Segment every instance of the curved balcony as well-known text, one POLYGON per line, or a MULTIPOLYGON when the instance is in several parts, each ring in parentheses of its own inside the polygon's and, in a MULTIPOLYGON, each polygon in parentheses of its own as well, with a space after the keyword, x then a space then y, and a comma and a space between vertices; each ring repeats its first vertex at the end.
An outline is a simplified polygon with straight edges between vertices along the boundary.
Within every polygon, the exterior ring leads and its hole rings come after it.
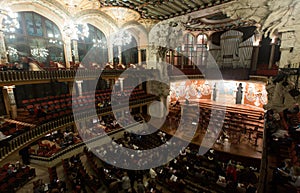
MULTIPOLYGON (((90 118, 96 115, 91 111, 86 111, 84 112, 80 112, 68 116, 62 117, 54 121, 49 122, 38 126, 25 132, 18 136, 6 142, 3 142, 0 149, 0 161, 2 161, 3 160, 14 152, 20 149, 41 138, 46 134, 57 130, 64 127, 74 124, 74 115, 77 121, 78 120, 82 120, 90 118)), ((157 98, 154 96, 148 98, 130 102, 130 107, 145 105, 151 103, 151 101, 155 100, 157 98)), ((102 109, 102 108, 97 110, 98 115, 103 115, 111 112, 111 107, 107 107, 102 109)), ((119 107, 118 105, 118 110, 123 110, 121 109, 125 107, 124 105, 120 105, 119 107)))
POLYGON ((90 147, 94 147, 107 143, 107 136, 110 136, 110 138, 114 137, 115 138, 120 138, 124 131, 140 129, 139 124, 140 123, 135 123, 127 127, 115 130, 111 132, 106 135, 98 136, 89 140, 85 142, 81 142, 68 147, 50 157, 44 157, 33 155, 30 156, 31 163, 35 163, 35 164, 47 167, 53 167, 60 163, 62 159, 63 160, 69 158, 74 155, 76 155, 83 152, 84 147, 87 145, 90 147))
MULTIPOLYGON (((0 85, 6 85, 7 83, 12 84, 26 84, 26 82, 31 83, 29 84, 36 83, 40 83, 47 82, 55 80, 66 81, 72 81, 75 77, 79 79, 94 79, 98 78, 100 70, 57 70, 55 71, 0 71, 0 85)), ((101 74, 103 78, 117 77, 124 73, 124 75, 133 76, 135 75, 140 76, 141 74, 146 76, 150 75, 150 76, 157 72, 156 70, 143 69, 141 70, 131 70, 129 75, 126 70, 103 70, 101 74)))

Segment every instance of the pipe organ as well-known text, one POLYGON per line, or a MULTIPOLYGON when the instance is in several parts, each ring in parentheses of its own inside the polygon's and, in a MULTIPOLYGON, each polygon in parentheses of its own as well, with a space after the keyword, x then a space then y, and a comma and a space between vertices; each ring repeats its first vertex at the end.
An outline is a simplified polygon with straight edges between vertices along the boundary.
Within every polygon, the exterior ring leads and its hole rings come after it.
POLYGON ((254 36, 252 36, 246 40, 244 42, 242 38, 243 37, 243 33, 239 31, 231 30, 222 34, 220 38, 220 46, 216 45, 212 43, 210 45, 210 50, 209 48, 210 53, 218 64, 220 68, 250 68, 252 59, 252 55, 254 43, 254 36))
POLYGON ((221 60, 223 60, 222 65, 221 67, 228 68, 235 68, 238 66, 239 60, 239 44, 241 43, 242 39, 243 33, 238 31, 232 30, 226 32, 221 35, 221 60))

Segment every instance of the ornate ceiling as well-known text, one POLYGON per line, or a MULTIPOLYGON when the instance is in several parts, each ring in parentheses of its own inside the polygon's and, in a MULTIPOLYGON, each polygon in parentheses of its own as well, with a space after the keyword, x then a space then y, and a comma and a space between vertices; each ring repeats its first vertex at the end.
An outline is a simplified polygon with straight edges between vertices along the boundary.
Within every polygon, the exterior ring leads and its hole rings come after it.
POLYGON ((198 17, 191 19, 187 22, 184 25, 187 30, 192 31, 203 31, 201 32, 210 31, 221 31, 235 29, 242 27, 256 26, 256 22, 253 20, 232 19, 220 12, 214 14, 203 17, 198 17))
POLYGON ((171 18, 189 13, 222 4, 233 0, 98 0, 100 4, 100 7, 109 7, 114 6, 118 7, 119 6, 128 8, 133 9, 140 13, 142 18, 155 19, 162 20, 171 18))

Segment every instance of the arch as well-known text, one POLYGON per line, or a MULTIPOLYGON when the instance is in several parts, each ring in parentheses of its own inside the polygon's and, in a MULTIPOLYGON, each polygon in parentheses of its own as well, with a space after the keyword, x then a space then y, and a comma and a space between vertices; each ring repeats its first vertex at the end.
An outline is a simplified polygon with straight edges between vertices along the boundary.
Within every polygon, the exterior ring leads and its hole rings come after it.
POLYGON ((134 21, 126 23, 123 27, 124 29, 128 29, 133 35, 136 39, 137 41, 137 45, 140 47, 144 47, 148 46, 148 33, 145 27, 141 24, 135 21, 134 21))
POLYGON ((208 36, 204 33, 201 33, 197 35, 196 38, 196 44, 205 44, 206 45, 208 40, 208 36))
POLYGON ((53 4, 51 4, 47 1, 38 4, 36 3, 32 3, 32 1, 14 2, 13 0, 10 4, 10 7, 12 11, 17 12, 34 12, 50 20, 57 25, 60 31, 61 31, 62 33, 65 21, 66 20, 71 19, 65 12, 58 7, 53 4))
POLYGON ((79 61, 83 61, 83 58, 88 55, 89 59, 84 61, 88 61, 91 63, 89 64, 84 64, 90 66, 94 64, 92 63, 97 63, 103 65, 108 62, 108 43, 107 39, 102 31, 95 26, 91 25, 92 24, 87 24, 89 29, 89 36, 78 40, 78 47, 79 61), (88 53, 91 52, 93 53, 88 53))
POLYGON ((20 28, 13 32, 5 32, 6 35, 5 38, 7 49, 15 49, 17 56, 11 56, 9 53, 9 58, 10 62, 19 62, 21 56, 29 56, 36 60, 42 64, 47 66, 52 64, 52 62, 64 62, 64 52, 62 34, 58 27, 54 22, 47 18, 35 12, 31 11, 25 11, 23 12, 18 12, 19 18, 20 28))
POLYGON ((110 34, 118 31, 118 26, 116 25, 114 20, 105 14, 98 10, 85 10, 76 14, 75 16, 77 19, 77 21, 79 21, 83 23, 88 23, 96 27, 104 33, 107 39, 109 39, 110 34))

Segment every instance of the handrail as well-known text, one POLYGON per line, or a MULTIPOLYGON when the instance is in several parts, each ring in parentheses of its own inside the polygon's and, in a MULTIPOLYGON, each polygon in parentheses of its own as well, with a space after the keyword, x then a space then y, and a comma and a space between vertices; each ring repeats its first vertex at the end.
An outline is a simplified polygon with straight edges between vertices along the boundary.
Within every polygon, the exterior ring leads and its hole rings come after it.
POLYGON ((67 70, 45 71, 0 71, 0 82, 2 83, 6 83, 21 82, 24 84, 25 81, 32 81, 51 80, 70 79, 74 79, 75 77, 81 79, 88 79, 95 78, 99 77, 99 73, 101 72, 101 76, 115 76, 113 77, 119 76, 123 73, 125 75, 141 75, 141 71, 143 75, 152 75, 157 72, 157 70, 151 69, 134 70, 130 70, 129 72, 122 70, 103 70, 102 72, 99 70, 92 70, 86 69, 88 70, 67 70))
MULTIPOLYGON (((33 128, 18 136, 17 136, 8 142, 7 145, 0 148, 0 161, 1 161, 7 157, 12 153, 17 150, 27 145, 40 138, 46 134, 50 132, 52 132, 62 127, 64 127, 68 125, 74 124, 74 117, 77 120, 87 119, 96 115, 91 111, 87 111, 85 112, 75 112, 74 114, 65 116, 53 121, 49 122, 46 123, 33 128)), ((151 98, 142 99, 135 101, 131 101, 129 104, 130 106, 146 104, 156 99, 156 97, 149 97, 151 98)), ((104 110, 102 109, 97 110, 97 113, 101 115, 106 113, 111 112, 111 107, 106 107, 104 110)), ((126 106, 124 105, 120 105, 119 107, 118 105, 118 111, 120 108, 120 110, 126 106)))
MULTIPOLYGON (((30 159, 33 160, 35 160, 41 164, 41 162, 45 162, 45 166, 46 164, 49 168, 50 166, 52 167, 56 165, 57 163, 61 161, 61 159, 58 159, 68 153, 75 151, 82 152, 81 150, 86 144, 90 144, 94 142, 104 138, 107 135, 100 135, 102 136, 97 136, 87 141, 78 143, 68 147, 51 156, 52 157, 45 157, 34 155, 30 155, 30 159)), ((136 126, 140 123, 134 123, 124 128, 117 129, 112 131, 106 134, 109 136, 113 135, 120 132, 127 130, 134 127, 135 126, 136 126)), ((69 154, 72 155, 74 155, 74 153, 69 154)))

